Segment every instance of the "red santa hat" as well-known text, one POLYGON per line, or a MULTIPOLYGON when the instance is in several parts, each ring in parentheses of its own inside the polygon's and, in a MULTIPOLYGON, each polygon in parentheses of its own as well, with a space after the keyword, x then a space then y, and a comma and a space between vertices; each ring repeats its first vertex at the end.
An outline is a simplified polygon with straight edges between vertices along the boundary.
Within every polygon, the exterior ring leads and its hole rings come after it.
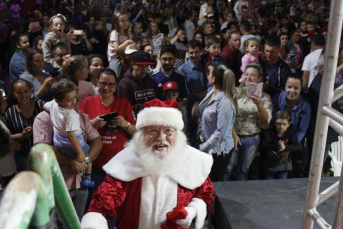
POLYGON ((139 130, 147 126, 158 125, 174 127, 178 130, 183 130, 184 124, 181 113, 178 109, 178 104, 176 100, 172 99, 166 101, 162 101, 158 99, 153 100, 145 103, 144 105, 144 109, 138 113, 137 118, 136 129, 139 130))

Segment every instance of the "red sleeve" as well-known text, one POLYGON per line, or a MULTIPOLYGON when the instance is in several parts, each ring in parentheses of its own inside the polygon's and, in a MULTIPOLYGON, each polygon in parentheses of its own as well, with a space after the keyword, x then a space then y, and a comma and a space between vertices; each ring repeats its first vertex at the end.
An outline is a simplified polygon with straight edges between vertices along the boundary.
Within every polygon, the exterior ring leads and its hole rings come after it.
POLYGON ((198 198, 202 200, 206 203, 207 207, 207 212, 209 212, 211 204, 214 199, 214 188, 212 183, 209 177, 207 177, 207 178, 203 184, 203 185, 196 189, 195 196, 194 194, 193 198, 198 198))
POLYGON ((115 208, 119 206, 123 203, 125 199, 127 194, 124 187, 125 183, 118 180, 114 178, 107 174, 104 179, 103 183, 98 187, 97 191, 93 194, 92 198, 91 203, 88 209, 88 212, 96 212, 100 213, 108 220, 110 216, 116 215, 115 208))

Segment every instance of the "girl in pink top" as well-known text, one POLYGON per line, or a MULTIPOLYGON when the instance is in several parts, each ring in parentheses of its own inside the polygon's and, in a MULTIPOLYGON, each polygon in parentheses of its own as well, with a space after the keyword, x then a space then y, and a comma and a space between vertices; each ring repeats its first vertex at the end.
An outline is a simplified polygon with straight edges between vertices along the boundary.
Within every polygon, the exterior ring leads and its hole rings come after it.
POLYGON ((266 61, 266 55, 259 51, 259 47, 260 43, 256 36, 251 35, 253 36, 246 36, 243 44, 243 48, 245 52, 245 54, 242 58, 242 65, 241 69, 243 73, 239 81, 240 82, 244 81, 245 78, 244 73, 247 65, 254 63, 259 64, 260 64, 259 58, 261 58, 262 61, 266 61))
POLYGON ((124 53, 125 50, 127 46, 132 44, 135 42, 130 39, 131 37, 129 33, 129 23, 128 18, 126 13, 122 12, 115 12, 112 18, 112 31, 110 34, 110 39, 108 45, 108 57, 109 65, 112 70, 116 70, 117 69, 120 62, 119 58, 118 60, 119 54, 124 53))

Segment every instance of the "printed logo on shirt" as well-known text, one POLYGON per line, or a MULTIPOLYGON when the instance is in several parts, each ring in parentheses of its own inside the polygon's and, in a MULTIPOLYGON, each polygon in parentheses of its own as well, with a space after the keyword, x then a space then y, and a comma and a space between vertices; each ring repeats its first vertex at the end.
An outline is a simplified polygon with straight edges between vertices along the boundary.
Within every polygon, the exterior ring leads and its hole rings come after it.
POLYGON ((164 86, 160 83, 159 82, 158 87, 162 87, 164 86))
POLYGON ((145 98, 143 99, 148 100, 148 97, 155 97, 154 89, 146 89, 148 90, 144 90, 135 92, 135 99, 138 100, 142 99, 145 98))
POLYGON ((134 120, 135 121, 136 121, 136 117, 134 111, 132 111, 132 116, 134 120))

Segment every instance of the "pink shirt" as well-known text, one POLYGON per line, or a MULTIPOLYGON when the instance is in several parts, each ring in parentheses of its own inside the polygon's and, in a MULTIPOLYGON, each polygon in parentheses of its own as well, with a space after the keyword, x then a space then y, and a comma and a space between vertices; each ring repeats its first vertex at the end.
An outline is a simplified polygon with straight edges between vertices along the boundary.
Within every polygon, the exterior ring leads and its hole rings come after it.
POLYGON ((251 55, 245 54, 242 58, 242 65, 241 69, 243 73, 240 79, 239 78, 239 82, 240 82, 244 81, 245 75, 244 77, 246 66, 253 63, 260 64, 259 59, 259 57, 263 57, 266 55, 261 52, 258 52, 257 54, 253 56, 251 55))
MULTIPOLYGON (((53 124, 50 117, 49 113, 44 111, 37 115, 34 121, 33 128, 33 144, 41 143, 45 143, 51 145, 53 138, 53 124)), ((80 126, 83 131, 84 141, 91 141, 100 136, 96 129, 92 125, 88 115, 83 113, 80 111, 76 110, 80 116, 80 126)), ((82 173, 76 174, 69 172, 69 166, 67 165, 60 164, 60 168, 67 186, 68 190, 78 189, 81 188, 80 183, 82 179, 82 173)))
POLYGON ((119 33, 117 31, 113 30, 110 35, 110 42, 108 44, 108 61, 112 60, 110 59, 115 59, 119 57, 118 53, 116 52, 114 47, 113 44, 114 41, 117 41, 119 45, 120 45, 126 41, 127 40, 131 38, 123 35, 119 35, 119 33))

